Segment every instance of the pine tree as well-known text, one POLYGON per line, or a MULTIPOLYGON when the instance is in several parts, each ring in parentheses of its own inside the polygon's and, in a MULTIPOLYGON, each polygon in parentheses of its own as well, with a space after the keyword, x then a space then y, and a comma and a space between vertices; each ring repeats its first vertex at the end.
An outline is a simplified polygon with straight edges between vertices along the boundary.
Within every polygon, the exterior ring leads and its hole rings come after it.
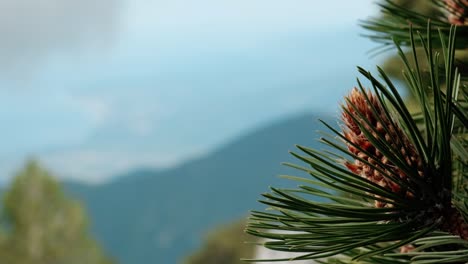
POLYGON ((254 253, 254 246, 242 242, 253 238, 244 233, 243 230, 245 226, 245 221, 243 220, 218 227, 210 232, 206 237, 201 248, 186 258, 183 262, 185 264, 238 264, 246 263, 241 261, 241 257, 253 257, 254 253))
POLYGON ((305 177, 289 176, 283 177, 303 183, 296 189, 271 188, 271 192, 263 194, 264 198, 261 202, 269 206, 269 211, 253 211, 246 230, 250 234, 268 239, 262 246, 275 250, 300 253, 297 257, 278 261, 314 259, 319 263, 411 263, 416 264, 439 263, 468 263, 468 133, 468 67, 457 56, 468 47, 467 2, 463 0, 432 1, 437 15, 431 17, 409 10, 390 1, 383 1, 381 7, 386 16, 364 22, 364 27, 370 31, 369 37, 382 45, 379 51, 389 48, 396 49, 404 66, 403 77, 418 107, 410 111, 396 86, 383 69, 377 68, 379 77, 362 68, 357 68, 367 83, 358 80, 357 86, 343 99, 341 119, 342 128, 338 130, 324 123, 329 132, 322 137, 321 141, 336 151, 324 151, 297 146, 301 153, 291 153, 304 164, 285 164, 306 173, 305 177), (403 51, 409 47, 409 54, 403 51))
POLYGON ((91 264, 111 264, 109 258, 104 255, 98 245, 90 236, 87 230, 87 216, 79 203, 66 197, 60 186, 49 173, 40 167, 37 162, 31 161, 16 176, 11 186, 5 195, 4 204, 4 215, 7 231, 0 243, 0 257, 2 263, 21 264, 80 264, 84 263, 91 264))

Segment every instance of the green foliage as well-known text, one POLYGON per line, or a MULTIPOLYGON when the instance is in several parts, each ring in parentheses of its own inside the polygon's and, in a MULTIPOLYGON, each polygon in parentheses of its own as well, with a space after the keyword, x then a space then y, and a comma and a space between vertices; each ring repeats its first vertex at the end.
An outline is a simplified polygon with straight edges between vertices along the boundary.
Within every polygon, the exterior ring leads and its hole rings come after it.
POLYGON ((4 211, 5 231, 0 240, 0 259, 12 264, 80 264, 84 263, 95 264, 108 264, 112 263, 109 258, 104 255, 96 242, 92 239, 87 230, 87 217, 79 202, 67 198, 59 185, 48 172, 43 169, 34 161, 29 161, 24 169, 17 174, 10 188, 5 195, 4 202, 4 211))
MULTIPOLYGON (((449 31, 450 25, 446 20, 440 1, 416 0, 397 0, 390 2, 386 0, 380 2, 383 7, 381 15, 362 22, 363 27, 371 32, 366 35, 382 45, 378 46, 374 52, 378 53, 386 49, 394 50, 393 41, 404 46, 409 46, 411 41, 408 37, 408 32, 410 25, 416 30, 425 31, 427 20, 440 20, 440 25, 433 27, 433 37, 438 38, 438 29, 442 28, 445 36, 449 31), (389 24, 393 24, 393 29, 388 29, 389 24), (418 17, 415 25, 413 16, 418 17), (434 2, 440 2, 436 5, 434 2), (408 12, 413 15, 407 15, 408 12)), ((455 63, 464 77, 468 78, 468 37, 467 26, 458 29, 459 40, 457 46, 456 58, 455 63)), ((382 66, 388 76, 403 81, 405 80, 400 71, 405 67, 399 56, 392 56, 386 60, 382 66)), ((420 68, 423 74, 428 75, 428 66, 423 59, 420 63, 420 68)), ((420 58, 425 55, 422 47, 417 47, 416 50, 420 58)), ((406 55, 411 63, 414 63, 411 51, 407 51, 406 55)), ((436 38, 435 44, 439 43, 436 38)), ((435 49, 440 48, 436 46, 435 49)))
POLYGON ((404 78, 419 106, 416 114, 409 111, 395 86, 383 70, 379 68, 380 80, 360 67, 359 72, 371 83, 372 97, 359 81, 360 106, 350 97, 343 108, 344 116, 360 131, 359 138, 353 138, 325 124, 331 130, 333 135, 322 138, 323 143, 334 148, 336 152, 324 152, 298 145, 301 154, 291 153, 306 165, 286 164, 308 174, 307 178, 285 176, 302 183, 297 189, 271 188, 271 193, 264 194, 265 199, 260 202, 269 206, 270 212, 253 211, 246 232, 269 240, 262 245, 273 250, 301 253, 298 257, 282 259, 278 261, 318 259, 323 263, 453 263, 468 262, 467 219, 468 210, 466 182, 468 178, 466 172, 468 154, 465 132, 468 127, 466 109, 467 95, 465 87, 460 85, 461 75, 454 65, 457 32, 452 26, 447 33, 443 30, 437 31, 437 44, 433 35, 434 29, 428 25, 426 35, 412 30, 406 37, 412 49, 413 63, 409 62, 400 46, 396 46, 404 65, 404 78), (392 187, 387 187, 350 168, 347 164, 357 164, 355 161, 392 183, 392 187), (428 67, 428 80, 423 79, 416 47, 422 47, 425 63, 428 67), (409 252, 400 252, 400 247, 409 245, 415 248, 409 252), (363 137, 367 140, 366 146, 357 144, 363 137), (417 160, 410 155, 414 149, 417 160), (409 142, 400 146, 394 142, 409 142), (376 201, 386 206, 374 206, 376 201), (338 196, 339 191, 348 195, 338 196), (327 200, 319 202, 319 197, 327 200), (402 131, 394 129, 401 126, 402 131), (434 50, 435 45, 441 52, 434 50))
MULTIPOLYGON (((430 40, 434 42, 434 45, 438 45, 437 41, 439 32, 446 37, 448 37, 452 24, 448 20, 447 10, 443 0, 438 0, 428 1, 424 4, 420 4, 415 8, 425 9, 427 13, 425 14, 421 12, 408 9, 404 5, 410 2, 406 2, 396 3, 390 0, 384 0, 379 5, 384 16, 371 18, 362 22, 362 26, 370 32, 366 36, 376 42, 381 44, 378 50, 384 50, 388 48, 393 49, 395 43, 400 46, 411 46, 411 40, 408 33, 410 27, 416 31, 423 32, 427 30, 427 22, 430 21, 434 25, 431 29, 433 34, 422 35, 425 41, 430 41, 426 38, 431 36, 430 40)), ((458 40, 456 44, 456 49, 464 49, 468 48, 468 26, 463 26, 458 29, 457 34, 458 40)))
MULTIPOLYGON (((409 10, 425 16, 432 17, 436 17, 441 15, 441 13, 440 9, 435 6, 431 0, 392 0, 392 4, 393 3, 407 10, 409 10)), ((385 12, 382 13, 385 14, 385 12)))
POLYGON ((254 238, 244 232, 246 221, 241 221, 231 224, 219 227, 208 234, 201 248, 196 252, 187 258, 184 263, 187 264, 241 264, 246 262, 241 261, 241 257, 254 257, 254 245, 243 242, 254 238))

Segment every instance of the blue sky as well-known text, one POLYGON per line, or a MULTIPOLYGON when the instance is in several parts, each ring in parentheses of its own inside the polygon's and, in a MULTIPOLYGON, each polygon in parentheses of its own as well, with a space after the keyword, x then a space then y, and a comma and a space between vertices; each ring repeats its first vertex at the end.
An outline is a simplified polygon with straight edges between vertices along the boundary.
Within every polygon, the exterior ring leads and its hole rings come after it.
POLYGON ((308 111, 333 112, 344 94, 355 85, 356 65, 373 66, 377 60, 371 60, 366 53, 375 44, 357 35, 362 32, 356 22, 375 13, 375 6, 371 0, 344 1, 339 8, 335 1, 285 0, 170 0, 101 0, 44 0, 39 2, 24 0, 6 0, 0 2, 0 34, 4 40, 0 44, 0 101, 0 128, 2 132, 0 156, 0 177, 7 179, 29 157, 37 157, 59 177, 96 183, 108 180, 113 176, 135 167, 169 167, 207 152, 247 131, 277 119, 308 111))

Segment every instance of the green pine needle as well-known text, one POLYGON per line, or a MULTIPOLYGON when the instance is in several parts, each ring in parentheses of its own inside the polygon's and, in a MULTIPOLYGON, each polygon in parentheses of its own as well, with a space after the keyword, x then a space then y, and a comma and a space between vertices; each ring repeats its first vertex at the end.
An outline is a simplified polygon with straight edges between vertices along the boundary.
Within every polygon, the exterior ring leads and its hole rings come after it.
MULTIPOLYGON (((350 99, 342 110, 357 126, 369 143, 387 159, 389 163, 382 162, 370 151, 349 139, 341 132, 324 122, 331 135, 322 138, 321 142, 332 148, 335 152, 321 151, 297 145, 301 153, 290 153, 304 164, 285 164, 306 173, 304 177, 286 175, 281 177, 301 183, 296 189, 271 188, 271 192, 265 194, 260 202, 270 207, 268 211, 253 211, 246 230, 249 234, 266 239, 262 246, 274 250, 301 253, 297 257, 272 260, 245 260, 250 261, 282 261, 316 259, 321 263, 416 263, 459 263, 468 261, 468 242, 441 230, 446 219, 442 211, 454 205, 464 218, 468 219, 467 186, 468 143, 467 88, 461 86, 461 75, 454 66, 454 55, 459 31, 440 20, 425 25, 427 34, 416 33, 423 27, 409 26, 410 34, 401 34, 395 43, 405 67, 404 74, 411 91, 420 106, 419 112, 410 113, 396 87, 382 69, 378 68, 381 81, 364 69, 359 68, 359 72, 370 82, 373 94, 381 108, 377 109, 362 83, 358 81, 358 90, 370 106, 369 112, 383 126, 378 131, 350 99), (398 185, 402 191, 396 192, 361 176, 345 167, 357 160, 381 175, 386 180, 398 185), (410 141, 421 160, 419 165, 403 156, 401 150, 381 136, 381 130, 390 135, 394 127, 401 127, 403 132, 395 137, 400 142, 410 141), (423 47, 430 70, 430 86, 425 88, 416 54, 416 47, 423 47), (414 56, 414 64, 410 63, 400 47, 403 43, 411 45, 414 56), (415 249, 407 253, 399 253, 399 247, 412 244, 415 249), (373 162, 349 151, 350 147, 371 158, 373 162), (384 207, 375 207, 374 201, 384 203, 384 207), (443 60, 443 71, 439 70, 439 60, 443 60), (439 28, 434 31, 433 24, 439 28), (407 178, 401 177, 402 172, 407 178)), ((394 13, 402 11, 388 1, 383 6, 386 12, 394 13)), ((368 27, 380 25, 382 30, 399 19, 384 24, 380 21, 369 22, 368 27)), ((404 16, 422 22, 423 17, 407 11, 404 16)), ((410 146, 402 145, 403 153, 410 153, 410 146)), ((383 40, 383 34, 377 38, 383 40)))
MULTIPOLYGON (((380 44, 380 46, 373 52, 378 53, 394 48, 393 43, 397 43, 400 46, 406 46, 410 47, 412 44, 408 31, 412 28, 417 31, 425 31, 427 26, 427 21, 431 21, 432 26, 431 30, 434 34, 423 37, 425 41, 433 42, 439 48, 442 43, 439 43, 437 33, 440 31, 443 36, 447 38, 450 34, 451 26, 447 18, 445 5, 442 0, 427 1, 432 3, 436 9, 440 10, 435 16, 431 17, 409 10, 394 3, 390 0, 384 0, 379 5, 382 12, 382 17, 375 18, 371 18, 367 20, 361 21, 361 26, 370 33, 363 35, 380 44)), ((457 34, 458 40, 455 47, 461 49, 468 47, 468 25, 460 28, 457 34)), ((465 5, 460 2, 460 7, 465 5)))

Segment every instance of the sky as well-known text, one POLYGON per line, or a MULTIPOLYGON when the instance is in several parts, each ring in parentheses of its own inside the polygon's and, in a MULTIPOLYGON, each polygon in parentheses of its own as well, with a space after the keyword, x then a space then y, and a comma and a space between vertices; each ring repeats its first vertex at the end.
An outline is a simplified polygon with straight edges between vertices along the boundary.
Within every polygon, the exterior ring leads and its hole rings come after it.
POLYGON ((206 153, 247 132, 278 119, 306 112, 334 112, 342 96, 355 85, 356 65, 371 67, 376 63, 366 52, 377 45, 358 35, 364 31, 357 26, 358 19, 364 19, 376 13, 375 4, 370 0, 343 1, 339 6, 333 1, 288 0, 70 0, 0 0, 0 129, 3 133, 0 139, 0 180, 8 180, 28 158, 36 158, 60 178, 95 183, 105 182, 120 174, 137 167, 167 168, 206 153))

